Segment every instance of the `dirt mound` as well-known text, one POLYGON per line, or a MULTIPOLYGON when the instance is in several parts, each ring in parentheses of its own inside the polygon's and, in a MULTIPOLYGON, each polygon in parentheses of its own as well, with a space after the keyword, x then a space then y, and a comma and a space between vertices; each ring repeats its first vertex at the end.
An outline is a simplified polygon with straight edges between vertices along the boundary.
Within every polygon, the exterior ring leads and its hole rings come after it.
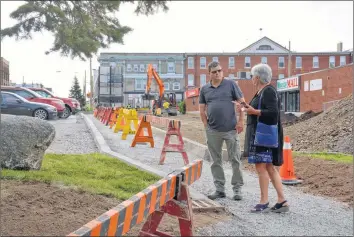
POLYGON ((281 116, 281 120, 284 127, 290 126, 303 121, 307 120, 316 116, 320 114, 322 112, 316 113, 311 110, 306 112, 300 116, 299 117, 291 113, 286 114, 282 114, 281 116))
POLYGON ((290 136, 294 151, 314 151, 339 152, 352 154, 354 150, 352 145, 353 141, 352 133, 353 115, 353 96, 351 95, 343 99, 337 103, 327 111, 309 119, 284 128, 286 135, 290 136))

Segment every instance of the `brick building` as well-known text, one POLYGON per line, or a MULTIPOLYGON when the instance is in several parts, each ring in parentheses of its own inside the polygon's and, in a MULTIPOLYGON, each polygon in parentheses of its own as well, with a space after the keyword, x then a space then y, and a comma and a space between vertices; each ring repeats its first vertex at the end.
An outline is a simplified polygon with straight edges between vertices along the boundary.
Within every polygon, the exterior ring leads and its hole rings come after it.
MULTIPOLYGON (((207 65, 212 61, 219 61, 223 69, 225 78, 236 80, 245 95, 246 101, 250 101, 256 91, 250 79, 250 71, 253 66, 259 63, 267 63, 272 69, 273 75, 272 84, 277 86, 277 80, 287 78, 301 74, 346 65, 352 63, 352 51, 343 51, 341 42, 337 46, 337 51, 333 52, 308 52, 304 53, 298 52, 294 52, 266 37, 264 37, 240 51, 236 53, 186 53, 185 71, 186 89, 185 98, 187 111, 198 111, 198 102, 199 88, 210 81, 207 65)), ((299 92, 286 93, 286 95, 293 96, 295 101, 299 101, 299 92)), ((291 112, 299 111, 300 107, 289 107, 288 111, 295 110, 291 112)))
POLYGON ((1 56, 0 63, 0 85, 8 86, 10 85, 9 72, 9 62, 5 59, 2 57, 1 56))
POLYGON ((304 112, 310 110, 317 112, 323 111, 327 109, 332 106, 334 102, 344 98, 353 93, 353 63, 348 65, 335 68, 326 69, 314 72, 302 74, 299 75, 300 81, 300 111, 304 112))

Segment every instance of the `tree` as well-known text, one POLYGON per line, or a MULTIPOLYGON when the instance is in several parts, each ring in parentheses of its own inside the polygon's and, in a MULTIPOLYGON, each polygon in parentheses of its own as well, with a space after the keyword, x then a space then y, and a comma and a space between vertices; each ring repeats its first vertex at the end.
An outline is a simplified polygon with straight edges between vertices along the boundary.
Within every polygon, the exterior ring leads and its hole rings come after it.
POLYGON ((74 98, 79 101, 82 107, 84 107, 86 103, 85 98, 82 93, 81 86, 80 88, 79 82, 77 77, 75 75, 73 82, 73 84, 70 90, 69 97, 74 98))
POLYGON ((168 11, 167 0, 151 0, 128 1, 127 0, 95 1, 58 1, 50 0, 48 1, 28 1, 10 14, 10 17, 18 21, 17 23, 10 27, 1 30, 1 40, 5 37, 14 37, 18 40, 27 39, 32 39, 32 33, 37 32, 48 31, 54 34, 54 40, 52 48, 45 52, 47 54, 54 52, 60 52, 62 56, 78 57, 84 61, 96 54, 99 48, 108 48, 110 44, 115 43, 124 44, 123 37, 134 29, 127 26, 122 26, 115 14, 118 13, 121 3, 138 3, 135 11, 136 15, 143 14, 147 16, 157 13, 161 7, 165 13, 168 11))

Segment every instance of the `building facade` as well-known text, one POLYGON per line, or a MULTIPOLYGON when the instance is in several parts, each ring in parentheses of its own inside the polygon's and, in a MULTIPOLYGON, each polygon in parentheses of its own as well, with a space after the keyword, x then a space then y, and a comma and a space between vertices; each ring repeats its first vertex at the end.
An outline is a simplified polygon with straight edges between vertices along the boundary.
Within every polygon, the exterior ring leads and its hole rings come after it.
POLYGON ((0 63, 0 85, 8 86, 10 85, 9 68, 9 61, 8 61, 2 57, 1 56, 0 63))
POLYGON ((329 68, 321 70, 314 72, 302 74, 299 75, 300 83, 300 111, 304 112, 310 110, 317 112, 324 111, 331 107, 335 102, 344 98, 348 96, 353 93, 353 62, 351 64, 334 68, 329 68))
MULTIPOLYGON (((294 52, 266 37, 264 37, 240 51, 236 53, 187 53, 185 56, 186 60, 185 64, 186 104, 187 111, 198 111, 198 99, 200 87, 207 83, 210 79, 207 67, 208 63, 215 61, 219 61, 223 69, 225 78, 236 80, 244 94, 246 101, 250 101, 256 91, 250 79, 250 71, 253 66, 259 63, 267 63, 272 69, 272 84, 275 86, 285 84, 276 82, 285 78, 291 78, 297 75, 314 71, 342 66, 352 63, 352 51, 343 51, 341 42, 337 46, 337 51, 333 52, 312 52, 306 53, 294 52)), ((288 101, 293 101, 294 105, 283 108, 288 112, 296 112, 300 110, 299 100, 300 96, 298 90, 293 89, 293 91, 286 92, 281 96, 289 96, 288 101)))
MULTIPOLYGON (((142 107, 147 106, 147 102, 142 100, 142 96, 145 92, 147 81, 147 67, 151 63, 164 83, 165 93, 172 92, 176 94, 177 101, 182 101, 185 89, 184 68, 184 53, 105 53, 101 53, 99 58, 100 66, 100 72, 97 81, 100 81, 101 85, 99 93, 101 98, 104 92, 108 95, 122 97, 118 104, 125 106, 129 104, 134 107, 142 107), (102 86, 102 74, 109 75, 107 68, 111 68, 111 77, 115 78, 116 82, 110 88, 109 81, 109 76, 107 78, 108 83, 102 86)), ((158 95, 158 86, 153 78, 151 89, 151 93, 158 95)))

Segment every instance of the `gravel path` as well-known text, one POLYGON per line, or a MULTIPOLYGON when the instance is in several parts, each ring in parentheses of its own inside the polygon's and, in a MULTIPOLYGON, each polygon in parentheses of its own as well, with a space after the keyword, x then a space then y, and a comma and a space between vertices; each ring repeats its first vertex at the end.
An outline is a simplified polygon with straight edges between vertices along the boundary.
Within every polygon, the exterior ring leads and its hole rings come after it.
MULTIPOLYGON (((244 199, 238 202, 230 199, 232 196, 232 191, 230 183, 232 172, 230 168, 230 164, 226 163, 224 166, 227 183, 226 186, 227 198, 218 201, 223 205, 234 215, 232 220, 204 228, 198 232, 198 235, 219 236, 242 236, 246 235, 250 236, 299 236, 303 235, 308 236, 352 236, 353 232, 353 210, 342 203, 327 199, 303 193, 294 187, 284 186, 285 195, 291 206, 291 212, 284 214, 276 214, 272 213, 264 214, 254 214, 250 213, 250 209, 257 203, 259 196, 258 180, 255 174, 244 171, 244 178, 245 184, 243 188, 243 193, 244 199)), ((154 131, 155 148, 151 148, 147 145, 138 145, 134 148, 130 147, 132 136, 128 136, 127 140, 121 140, 121 133, 115 134, 91 115, 88 115, 105 139, 112 150, 168 173, 183 166, 183 162, 180 155, 168 154, 164 165, 158 165, 164 134, 154 131)), ((206 195, 214 190, 210 168, 211 162, 204 161, 202 177, 197 182, 192 185, 198 191, 206 195)), ((276 199, 276 192, 271 185, 269 192, 271 204, 273 206, 276 199)), ((188 150, 189 160, 199 159, 202 154, 196 154, 188 150)))
POLYGON ((98 152, 97 147, 88 128, 80 114, 70 116, 68 119, 63 119, 53 120, 49 122, 54 126, 56 131, 56 135, 54 140, 50 146, 46 151, 46 153, 69 154, 82 154, 89 153, 98 152))

